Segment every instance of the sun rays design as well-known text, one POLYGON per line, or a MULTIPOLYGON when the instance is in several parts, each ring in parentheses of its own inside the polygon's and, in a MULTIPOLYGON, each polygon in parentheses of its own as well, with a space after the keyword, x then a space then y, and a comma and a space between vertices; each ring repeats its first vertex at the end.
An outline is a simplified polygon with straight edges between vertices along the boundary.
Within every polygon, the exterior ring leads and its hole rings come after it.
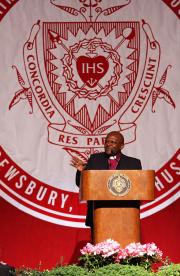
POLYGON ((102 23, 79 23, 79 27, 77 28, 78 23, 74 25, 69 23, 44 23, 44 48, 45 66, 48 80, 54 95, 61 106, 67 113, 88 130, 88 132, 93 133, 101 126, 115 115, 121 108, 126 101, 130 94, 134 85, 137 76, 139 53, 139 26, 137 22, 125 23, 118 22, 119 26, 115 23, 108 24, 102 23), (82 56, 89 56, 87 57, 101 56, 105 57, 108 62, 109 67, 107 72, 99 81, 96 86, 92 88, 87 86, 82 80, 78 73, 77 66, 77 59, 82 56), (119 61, 119 72, 113 80, 113 84, 107 94, 103 95, 99 92, 105 87, 108 86, 114 72, 116 64, 110 53, 106 48, 110 49, 116 56, 119 61), (71 59, 69 57, 72 53, 72 49, 77 47, 82 43, 92 41, 100 41, 105 47, 96 46, 92 51, 85 47, 79 47, 79 51, 73 52, 71 59), (75 87, 84 87, 88 94, 95 90, 97 94, 95 98, 87 97, 86 93, 82 97, 72 88, 75 87), (70 80, 71 85, 68 85, 67 79, 70 80), (69 71, 65 73, 68 67, 69 71))

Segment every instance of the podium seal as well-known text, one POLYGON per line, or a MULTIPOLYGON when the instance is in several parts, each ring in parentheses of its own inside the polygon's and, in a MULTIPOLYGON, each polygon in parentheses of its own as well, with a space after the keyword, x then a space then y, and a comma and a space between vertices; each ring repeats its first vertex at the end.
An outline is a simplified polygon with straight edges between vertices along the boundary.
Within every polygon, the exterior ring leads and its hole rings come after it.
POLYGON ((110 192, 114 195, 118 196, 122 196, 127 195, 131 188, 131 182, 129 178, 125 175, 121 174, 117 173, 119 174, 113 174, 109 179, 107 183, 107 186, 110 192))

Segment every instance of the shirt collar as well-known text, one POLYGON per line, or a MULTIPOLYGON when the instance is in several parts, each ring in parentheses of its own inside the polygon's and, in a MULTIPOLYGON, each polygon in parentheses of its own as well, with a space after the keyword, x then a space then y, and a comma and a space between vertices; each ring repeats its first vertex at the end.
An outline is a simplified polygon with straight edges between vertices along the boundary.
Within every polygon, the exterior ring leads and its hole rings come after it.
POLYGON ((121 153, 117 153, 116 155, 112 156, 109 157, 110 160, 115 160, 119 161, 120 159, 121 153))

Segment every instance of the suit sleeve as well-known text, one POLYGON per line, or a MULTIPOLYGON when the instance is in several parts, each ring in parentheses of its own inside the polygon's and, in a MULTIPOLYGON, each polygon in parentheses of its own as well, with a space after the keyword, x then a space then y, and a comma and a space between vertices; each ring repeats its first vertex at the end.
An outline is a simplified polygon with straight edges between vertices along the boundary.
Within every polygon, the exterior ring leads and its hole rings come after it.
POLYGON ((142 167, 141 162, 138 158, 137 160, 137 170, 142 170, 142 167))
POLYGON ((76 184, 79 188, 80 185, 80 182, 81 172, 78 170, 77 169, 76 176, 76 184))
MULTIPOLYGON (((85 168, 85 170, 88 170, 93 169, 93 164, 94 164, 93 160, 93 156, 89 156, 91 157, 89 158, 85 168)), ((76 184, 79 188, 80 184, 81 171, 78 171, 77 169, 76 176, 76 184)))

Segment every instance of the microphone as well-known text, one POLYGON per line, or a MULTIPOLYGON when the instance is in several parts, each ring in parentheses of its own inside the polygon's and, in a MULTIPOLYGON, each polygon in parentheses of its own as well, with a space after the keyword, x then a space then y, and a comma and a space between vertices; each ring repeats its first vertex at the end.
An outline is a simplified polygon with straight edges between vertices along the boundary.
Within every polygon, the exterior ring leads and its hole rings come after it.
MULTIPOLYGON (((117 153, 114 149, 111 149, 111 153, 109 154, 110 156, 110 158, 115 156, 117 153)), ((112 159, 114 159, 113 157, 112 159)))
POLYGON ((116 155, 117 153, 115 149, 111 149, 111 153, 112 155, 116 155))

